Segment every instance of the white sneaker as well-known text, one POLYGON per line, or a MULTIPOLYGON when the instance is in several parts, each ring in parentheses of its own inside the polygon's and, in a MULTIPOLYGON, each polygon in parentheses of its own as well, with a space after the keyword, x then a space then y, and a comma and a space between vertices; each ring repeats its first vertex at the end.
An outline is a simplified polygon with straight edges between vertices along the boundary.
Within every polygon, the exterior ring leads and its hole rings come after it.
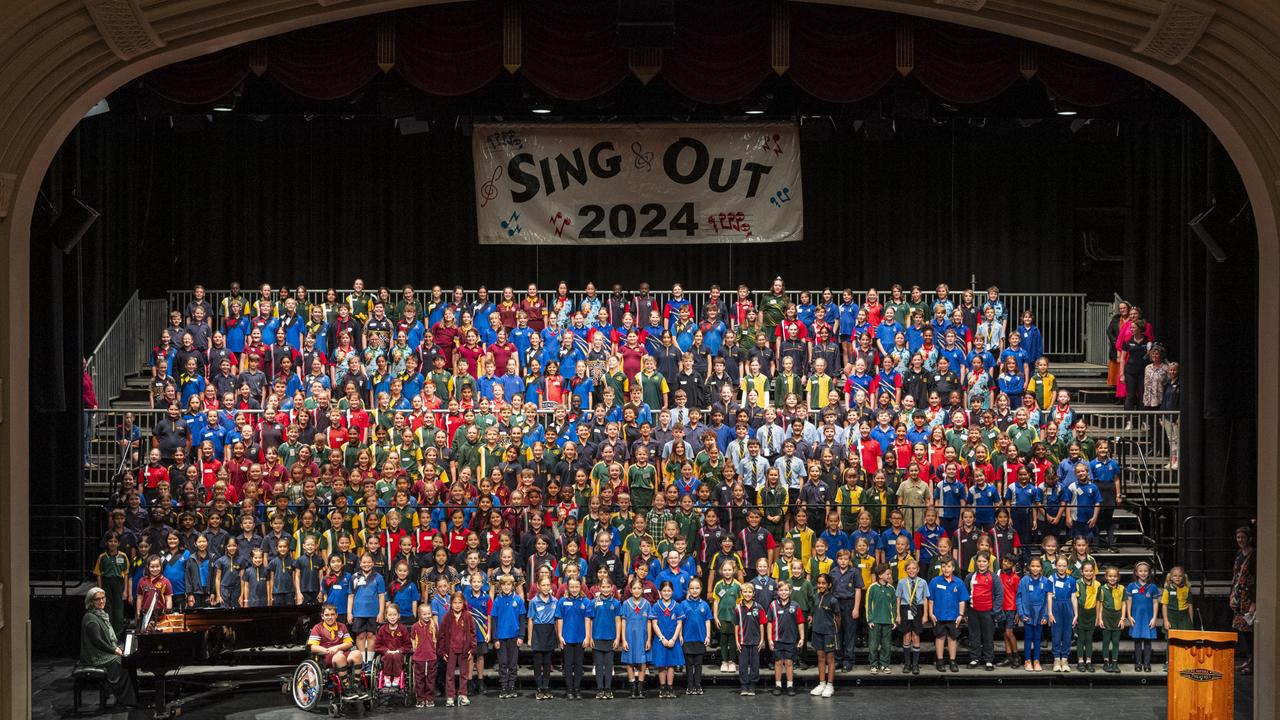
POLYGON ((724 673, 728 672, 728 662, 722 662, 719 667, 719 672, 724 673))
POLYGON ((834 693, 834 687, 831 682, 826 683, 821 695, 824 698, 831 698, 834 693))
POLYGON ((825 683, 820 682, 810 691, 810 695, 814 696, 818 696, 822 694, 825 688, 825 683))
POLYGON ((464 695, 458 697, 458 704, 461 706, 469 706, 470 702, 468 696, 464 695))

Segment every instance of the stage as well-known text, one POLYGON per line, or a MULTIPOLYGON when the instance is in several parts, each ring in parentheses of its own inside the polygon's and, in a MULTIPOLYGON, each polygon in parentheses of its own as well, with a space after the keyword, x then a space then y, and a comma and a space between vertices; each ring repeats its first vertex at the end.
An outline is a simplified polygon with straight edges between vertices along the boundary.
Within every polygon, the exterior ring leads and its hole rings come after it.
MULTIPOLYGON (((564 719, 567 712, 592 715, 606 712, 616 720, 649 720, 657 711, 697 715, 738 707, 769 715, 802 713, 811 720, 834 720, 873 708, 876 720, 914 720, 932 715, 928 710, 945 706, 948 713, 989 712, 993 707, 1008 717, 1091 716, 1100 709, 1100 701, 1129 720, 1165 718, 1166 688, 1159 664, 1152 674, 1027 673, 1021 670, 971 671, 962 666, 959 673, 938 673, 928 664, 917 677, 902 676, 895 667, 892 676, 871 676, 863 665, 851 673, 837 674, 837 695, 827 700, 808 695, 816 673, 811 670, 797 672, 797 697, 774 697, 766 690, 750 698, 739 697, 736 679, 709 666, 704 681, 707 694, 660 701, 651 685, 644 702, 623 698, 615 675, 616 700, 599 702, 592 697, 593 677, 584 677, 584 700, 571 702, 561 699, 537 702, 532 699, 532 679, 527 667, 521 674, 522 689, 530 691, 514 701, 472 696, 472 705, 455 711, 479 717, 498 717, 509 712, 531 720, 546 718, 564 719)), ((193 720, 300 720, 325 716, 300 710, 276 687, 246 692, 183 710, 181 717, 193 720)), ((34 667, 32 708, 34 718, 71 718, 70 661, 59 661, 34 667)), ((1236 718, 1251 718, 1252 677, 1236 678, 1236 718)), ((368 717, 420 716, 423 711, 394 704, 367 712, 368 717)), ((151 720, 151 709, 139 709, 128 712, 109 711, 105 716, 117 720, 151 720)), ((90 716, 96 707, 96 694, 86 692, 84 716, 90 716)), ((283 665, 276 669, 264 668, 258 677, 267 678, 284 674, 289 668, 283 665)), ((443 699, 437 699, 437 707, 424 712, 444 711, 443 699)), ((201 674, 216 673, 227 668, 205 668, 201 674)), ((490 678, 490 694, 497 682, 490 678)), ((761 676, 771 682, 771 673, 761 676)))

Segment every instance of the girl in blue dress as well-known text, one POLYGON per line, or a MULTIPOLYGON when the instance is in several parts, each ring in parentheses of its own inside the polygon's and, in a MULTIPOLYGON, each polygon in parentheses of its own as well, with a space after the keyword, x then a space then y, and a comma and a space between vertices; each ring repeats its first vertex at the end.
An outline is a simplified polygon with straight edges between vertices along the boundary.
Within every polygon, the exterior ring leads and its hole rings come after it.
POLYGON ((687 682, 686 695, 702 695, 702 668, 713 614, 710 605, 701 597, 702 589, 702 581, 696 577, 689 581, 686 598, 681 605, 684 617, 682 633, 684 662, 687 682))
POLYGON ((1020 580, 1017 596, 1017 611, 1024 624, 1024 671, 1040 671, 1041 644, 1043 639, 1043 626, 1047 624, 1049 596, 1052 588, 1051 582, 1042 575, 1043 563, 1039 557, 1033 557, 1028 564, 1029 573, 1020 580))
POLYGON ((1134 672, 1151 672, 1152 641, 1156 636, 1155 621, 1161 592, 1155 583, 1151 582, 1151 565, 1146 562, 1139 562, 1135 567, 1135 580, 1127 585, 1125 593, 1125 618, 1122 623, 1127 622, 1130 627, 1130 636, 1134 641, 1135 663, 1134 672))
POLYGON ((649 620, 651 605, 643 596, 645 588, 643 581, 633 578, 629 587, 630 596, 623 604, 621 613, 624 623, 622 662, 627 665, 628 680, 631 683, 631 698, 642 698, 649 652, 652 640, 652 627, 649 620))
POLYGON ((653 626, 653 655, 652 662, 657 670, 660 687, 658 697, 665 699, 676 697, 673 687, 675 667, 681 665, 684 659, 681 641, 682 627, 684 616, 681 604, 673 599, 674 587, 670 581, 663 581, 659 589, 660 600, 652 605, 649 616, 653 626))

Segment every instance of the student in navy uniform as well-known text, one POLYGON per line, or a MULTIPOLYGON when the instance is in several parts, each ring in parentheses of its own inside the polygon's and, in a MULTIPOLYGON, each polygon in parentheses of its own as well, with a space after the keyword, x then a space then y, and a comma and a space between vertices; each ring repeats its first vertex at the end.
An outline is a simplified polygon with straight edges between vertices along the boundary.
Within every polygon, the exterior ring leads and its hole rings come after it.
POLYGON ((213 578, 212 567, 213 560, 209 553, 209 547, 208 538, 202 534, 196 537, 195 550, 187 559, 185 566, 186 607, 201 608, 208 606, 208 599, 212 595, 211 584, 213 578))
POLYGON ((943 650, 945 641, 950 659, 948 669, 952 672, 958 672, 956 661, 959 632, 959 625, 963 620, 969 595, 965 584, 954 575, 955 561, 948 557, 941 560, 941 575, 929 581, 929 596, 926 604, 928 615, 934 626, 936 658, 935 667, 938 672, 944 672, 943 650))
POLYGON ((796 693, 794 686, 794 662, 797 657, 797 651, 804 643, 804 615, 797 603, 792 601, 792 588, 790 583, 780 583, 776 589, 777 596, 768 606, 767 621, 769 625, 769 644, 772 649, 774 664, 775 687, 772 692, 776 697, 784 692, 793 697, 796 693), (784 687, 783 681, 784 674, 786 683, 784 687))
POLYGON ((543 577, 537 581, 538 592, 528 601, 528 644, 533 653, 533 665, 536 687, 535 698, 540 700, 553 698, 549 688, 551 665, 551 654, 557 647, 558 642, 557 623, 558 600, 552 593, 552 584, 549 577, 543 577))
POLYGON ((686 695, 704 695, 702 684, 703 662, 707 649, 713 615, 711 607, 701 596, 703 587, 700 579, 696 578, 690 581, 687 592, 687 596, 682 605, 684 620, 682 631, 683 649, 687 679, 686 695))
POLYGON ((839 638, 837 648, 838 663, 842 672, 850 672, 854 666, 858 611, 864 584, 860 568, 852 563, 852 557, 849 550, 841 550, 837 553, 836 562, 830 571, 834 595, 839 607, 839 638))
POLYGON ((286 606, 294 604, 294 579, 293 560, 290 555, 290 545, 288 540, 280 537, 275 544, 276 555, 272 557, 267 567, 270 580, 270 589, 271 595, 269 605, 274 606, 286 606))
POLYGON ((586 628, 587 617, 591 607, 591 601, 582 593, 581 582, 578 578, 570 578, 567 583, 567 592, 556 605, 554 617, 559 643, 563 649, 563 670, 566 686, 566 700, 580 700, 581 681, 583 669, 583 647, 587 639, 586 628))
POLYGON ((1101 507, 1096 529, 1100 547, 1113 551, 1115 550, 1115 528, 1113 519, 1115 508, 1121 498, 1120 486, 1121 476, 1121 467, 1115 459, 1110 457, 1110 441, 1102 440, 1095 445, 1095 459, 1088 463, 1089 472, 1102 497, 1101 507))
POLYGON ((834 676, 836 664, 837 637, 839 632, 840 612, 840 604, 834 592, 834 583, 830 573, 819 573, 816 579, 816 597, 813 603, 811 619, 811 643, 817 655, 818 661, 818 683, 811 691, 811 695, 830 698, 834 693, 834 676))
POLYGON ((211 573, 213 578, 211 582, 212 598, 212 606, 224 608, 236 608, 240 606, 242 565, 236 557, 238 548, 238 539, 234 537, 229 537, 224 548, 225 554, 218 558, 212 565, 211 573))
POLYGON ((1075 481, 1067 488, 1068 500, 1067 520, 1072 537, 1083 537, 1092 541, 1095 535, 1103 499, 1097 485, 1092 482, 1088 463, 1082 462, 1075 466, 1075 481))
POLYGON ((512 575, 501 575, 496 581, 498 592, 492 597, 490 626, 497 656, 499 681, 500 685, 498 697, 504 699, 515 698, 519 695, 516 689, 518 681, 518 649, 524 634, 523 626, 526 609, 525 601, 515 591, 516 580, 512 575))
POLYGON ((593 665, 596 682, 596 699, 613 699, 613 676, 614 652, 621 639, 622 627, 621 604, 617 598, 614 585, 607 573, 602 579, 587 616, 588 634, 593 655, 593 665))
MULTIPOLYGON (((292 568, 295 604, 301 605, 318 601, 320 594, 320 577, 324 571, 325 563, 316 550, 316 541, 314 537, 308 536, 302 541, 302 552, 294 562, 292 568)), ((413 617, 411 613, 404 617, 413 617)))
POLYGON ((266 567, 264 552, 261 548, 253 548, 251 556, 251 565, 242 572, 241 579, 240 607, 248 608, 259 607, 267 607, 270 590, 269 579, 269 574, 266 567))
POLYGON ((740 683, 740 696, 755 696, 755 687, 759 680, 760 658, 760 646, 768 621, 766 611, 755 602, 755 587, 748 583, 741 586, 741 600, 735 610, 735 639, 739 649, 738 671, 740 683))

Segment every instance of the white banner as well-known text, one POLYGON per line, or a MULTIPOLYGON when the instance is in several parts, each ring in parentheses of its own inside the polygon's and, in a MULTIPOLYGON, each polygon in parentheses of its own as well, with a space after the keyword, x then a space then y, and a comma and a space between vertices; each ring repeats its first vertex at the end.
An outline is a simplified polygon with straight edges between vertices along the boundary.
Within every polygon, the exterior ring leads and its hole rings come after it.
POLYGON ((485 244, 661 244, 800 241, 803 233, 801 165, 797 128, 791 124, 674 124, 645 126, 609 124, 476 124, 473 129, 473 156, 479 241, 485 244))

